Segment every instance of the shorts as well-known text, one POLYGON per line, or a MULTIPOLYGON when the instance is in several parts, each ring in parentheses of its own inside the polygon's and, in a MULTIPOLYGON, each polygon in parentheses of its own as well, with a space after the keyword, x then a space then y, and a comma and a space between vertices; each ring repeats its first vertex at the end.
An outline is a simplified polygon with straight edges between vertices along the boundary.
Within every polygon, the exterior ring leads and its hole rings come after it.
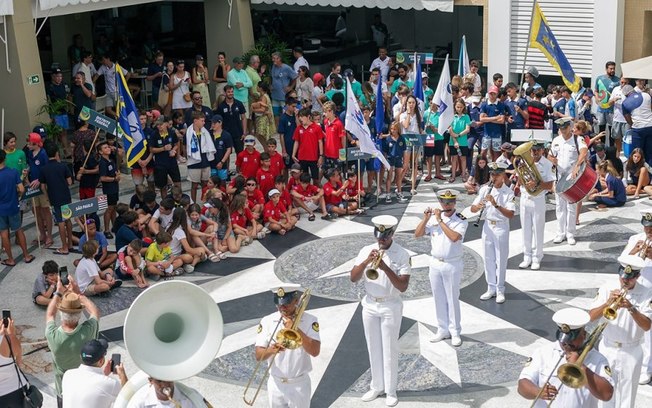
POLYGON ((16 214, 8 216, 0 216, 0 231, 10 230, 11 231, 16 231, 22 227, 21 219, 21 215, 19 211, 16 214))
POLYGON ((92 187, 81 187, 80 186, 79 191, 80 200, 82 200, 95 197, 96 188, 92 187))
POLYGON ((319 169, 317 163, 317 161, 312 161, 300 160, 301 171, 304 172, 309 172, 310 175, 313 180, 315 180, 319 178, 319 169))
POLYGON ((189 168, 188 171, 187 179, 193 183, 199 183, 207 181, 210 177, 211 172, 210 167, 206 167, 202 168, 189 168))
POLYGON ((343 163, 338 160, 340 159, 335 158, 331 158, 325 157, 322 165, 322 169, 324 172, 329 169, 336 169, 340 171, 341 172, 343 168, 343 163))
POLYGON ((444 140, 436 140, 434 144, 434 146, 424 146, 424 157, 443 156, 444 154, 444 140))
MULTIPOLYGON (((469 153, 469 148, 466 146, 460 146, 459 148, 463 157, 467 157, 469 153)), ((451 158, 452 157, 458 155, 457 149, 453 146, 449 146, 449 150, 451 158)))
POLYGON ((97 294, 97 293, 95 290, 95 283, 92 283, 88 285, 84 291, 83 294, 88 297, 89 296, 93 296, 97 294))
POLYGON ((42 194, 33 198, 34 202, 34 206, 37 207, 49 208, 51 205, 48 198, 47 194, 42 194))
POLYGON ((329 213, 334 207, 345 208, 345 203, 342 202, 338 204, 326 204, 326 209, 329 213))
POLYGON ((61 210, 61 206, 53 206, 52 205, 51 210, 53 217, 55 223, 63 223, 67 221, 67 220, 63 218, 61 210))
POLYGON ((304 203, 306 206, 311 212, 316 210, 319 208, 319 204, 315 203, 313 200, 309 199, 309 200, 304 201, 304 203))
POLYGON ((171 166, 169 167, 154 167, 154 176, 155 186, 160 189, 165 187, 168 183, 168 176, 170 177, 173 183, 180 183, 180 174, 178 166, 171 166))
POLYGON ((611 138, 615 140, 620 139, 621 139, 629 132, 631 127, 628 123, 624 122, 618 122, 614 121, 613 123, 612 121, 611 138))
POLYGON ((501 147, 502 142, 500 137, 492 137, 484 136, 482 140, 481 146, 481 150, 486 150, 490 149, 496 152, 500 152, 501 151, 500 147, 501 147))
POLYGON ((387 157, 387 160, 391 167, 394 168, 402 168, 403 166, 403 158, 402 156, 400 157, 387 157))
POLYGON ((105 193, 107 197, 107 204, 110 206, 114 206, 118 203, 119 197, 119 193, 105 193))
POLYGON ((115 93, 111 93, 107 92, 105 95, 104 104, 105 107, 114 107, 115 105, 115 93))
POLYGON ((598 124, 599 126, 612 125, 613 121, 613 112, 605 112, 597 111, 596 114, 598 120, 598 124))
POLYGON ((272 100, 272 108, 274 116, 280 116, 283 112, 283 108, 285 104, 285 102, 284 101, 276 100, 272 100))
POLYGON ((227 181, 229 176, 228 174, 228 170, 226 169, 221 169, 211 168, 211 176, 216 176, 220 178, 220 180, 225 181, 227 181))
POLYGON ((371 172, 375 172, 376 170, 375 162, 376 160, 375 158, 371 158, 364 161, 361 166, 361 171, 371 172))
POLYGON ((217 232, 217 237, 220 241, 224 240, 226 236, 227 226, 226 224, 219 224, 217 232))

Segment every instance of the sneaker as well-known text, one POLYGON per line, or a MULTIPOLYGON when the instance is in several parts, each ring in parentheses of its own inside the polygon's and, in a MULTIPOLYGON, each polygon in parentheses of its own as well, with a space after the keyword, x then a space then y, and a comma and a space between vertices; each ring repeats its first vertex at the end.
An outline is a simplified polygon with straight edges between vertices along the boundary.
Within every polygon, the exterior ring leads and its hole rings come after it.
POLYGON ((388 204, 391 204, 392 203, 392 199, 390 194, 387 194, 385 198, 385 202, 388 204))
POLYGON ((451 336, 449 333, 442 331, 438 331, 436 335, 431 339, 430 338, 430 342, 434 343, 439 342, 443 340, 451 338, 451 336))
POLYGON ((572 246, 576 244, 576 241, 574 237, 573 236, 569 236, 568 238, 567 236, 567 240, 568 244, 572 246))
POLYGON ((451 343, 452 346, 457 347, 461 346, 462 344, 462 340, 460 336, 458 335, 454 335, 456 336, 452 336, 451 343))
POLYGON ((399 193, 398 195, 397 193, 397 200, 401 203, 403 203, 407 201, 407 200, 403 195, 399 193))
POLYGON ((504 303, 506 299, 504 294, 500 292, 497 292, 496 297, 496 303, 500 304, 504 303))
POLYGON ((411 196, 412 194, 413 196, 417 194, 417 190, 413 189, 409 192, 411 192, 411 196))
POLYGON ((386 397, 385 405, 389 407, 393 407, 397 405, 398 403, 399 402, 397 397, 396 396, 392 396, 388 395, 386 397))
POLYGON ((258 233, 257 234, 257 239, 264 239, 266 235, 266 233, 262 231, 258 233))
POLYGON ((271 229, 270 231, 267 227, 262 227, 264 228, 260 231, 262 232, 266 235, 271 233, 271 229))
POLYGON ((370 390, 364 394, 361 398, 362 401, 365 402, 369 402, 374 400, 383 393, 380 391, 372 390, 370 390))
POLYGON ((120 287, 122 285, 123 281, 119 279, 117 279, 116 281, 115 279, 113 286, 112 284, 111 289, 115 289, 120 287))
POLYGON ((564 235, 558 235, 554 238, 553 243, 558 244, 562 243, 566 238, 564 235))
POLYGON ((524 269, 529 267, 531 264, 532 263, 530 259, 523 259, 525 260, 518 265, 518 266, 520 269, 524 269))
POLYGON ((652 379, 652 374, 644 372, 642 372, 639 378, 638 384, 643 385, 649 384, 652 379))
POLYGON ((173 270, 172 275, 177 276, 179 276, 183 274, 184 272, 184 268, 180 267, 173 270))
POLYGON ((195 269, 193 265, 189 264, 187 264, 183 266, 183 268, 184 272, 189 274, 194 272, 195 269))
POLYGON ((533 262, 531 265, 531 270, 539 270, 540 268, 540 263, 536 262, 533 262))
POLYGON ((496 292, 490 291, 492 290, 488 290, 480 296, 480 299, 483 300, 488 300, 496 296, 496 292))

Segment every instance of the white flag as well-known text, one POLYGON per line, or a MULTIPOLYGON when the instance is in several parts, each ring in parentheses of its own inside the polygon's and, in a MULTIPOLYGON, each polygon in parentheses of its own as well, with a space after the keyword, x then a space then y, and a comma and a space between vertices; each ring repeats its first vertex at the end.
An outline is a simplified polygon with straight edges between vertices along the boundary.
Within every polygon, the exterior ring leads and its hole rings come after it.
POLYGON ((451 90, 449 64, 447 55, 437 87, 432 99, 432 101, 440 107, 438 111, 440 115, 439 120, 438 132, 441 136, 446 132, 452 123, 454 116, 454 112, 453 99, 451 90))
POLYGON ((468 53, 467 51, 465 35, 463 35, 460 48, 458 67, 458 75, 463 77, 465 75, 470 72, 470 65, 468 53))
POLYGON ((359 107, 358 102, 353 92, 350 82, 347 77, 347 105, 345 129, 353 134, 358 139, 360 151, 371 155, 379 159, 386 168, 390 168, 390 166, 380 150, 376 146, 371 137, 370 131, 366 123, 362 112, 359 107))

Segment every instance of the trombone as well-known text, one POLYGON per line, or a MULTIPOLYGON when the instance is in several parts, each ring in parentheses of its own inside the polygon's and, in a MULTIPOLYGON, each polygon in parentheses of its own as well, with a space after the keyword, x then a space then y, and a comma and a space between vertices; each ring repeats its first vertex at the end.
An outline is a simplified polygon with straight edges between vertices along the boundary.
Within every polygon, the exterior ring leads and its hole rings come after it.
MULTIPOLYGON (((299 300, 293 323, 291 328, 278 329, 284 319, 281 317, 267 343, 270 344, 274 341, 282 345, 284 349, 293 350, 302 347, 302 337, 298 329, 302 316, 306 309, 311 295, 311 289, 306 289, 299 300)), ((263 383, 269 374, 274 361, 280 350, 277 350, 273 355, 252 398, 248 400, 247 394, 259 370, 261 365, 264 360, 259 360, 247 384, 243 393, 243 400, 248 406, 253 406, 262 388, 263 383)))
POLYGON ((384 255, 385 250, 380 250, 377 255, 375 259, 371 262, 371 267, 369 268, 365 271, 366 277, 370 280, 377 280, 379 276, 378 268, 380 263, 381 262, 384 255))

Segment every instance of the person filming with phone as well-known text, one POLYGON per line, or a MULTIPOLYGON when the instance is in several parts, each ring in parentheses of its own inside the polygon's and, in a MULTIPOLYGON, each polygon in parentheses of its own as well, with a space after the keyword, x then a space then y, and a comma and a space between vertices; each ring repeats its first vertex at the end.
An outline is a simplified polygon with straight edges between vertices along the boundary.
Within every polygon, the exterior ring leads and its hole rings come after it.
POLYGON ((122 388, 128 381, 123 365, 120 361, 120 354, 113 354, 112 359, 107 359, 108 342, 103 339, 95 339, 87 341, 82 347, 80 355, 82 363, 76 368, 66 371, 62 379, 63 408, 83 407, 108 408, 112 406, 122 388))
POLYGON ((27 385, 27 381, 21 371, 16 368, 22 363, 22 353, 21 342, 16 336, 14 321, 9 310, 3 310, 2 317, 0 321, 0 406, 4 408, 22 408, 24 396, 23 391, 27 385))

